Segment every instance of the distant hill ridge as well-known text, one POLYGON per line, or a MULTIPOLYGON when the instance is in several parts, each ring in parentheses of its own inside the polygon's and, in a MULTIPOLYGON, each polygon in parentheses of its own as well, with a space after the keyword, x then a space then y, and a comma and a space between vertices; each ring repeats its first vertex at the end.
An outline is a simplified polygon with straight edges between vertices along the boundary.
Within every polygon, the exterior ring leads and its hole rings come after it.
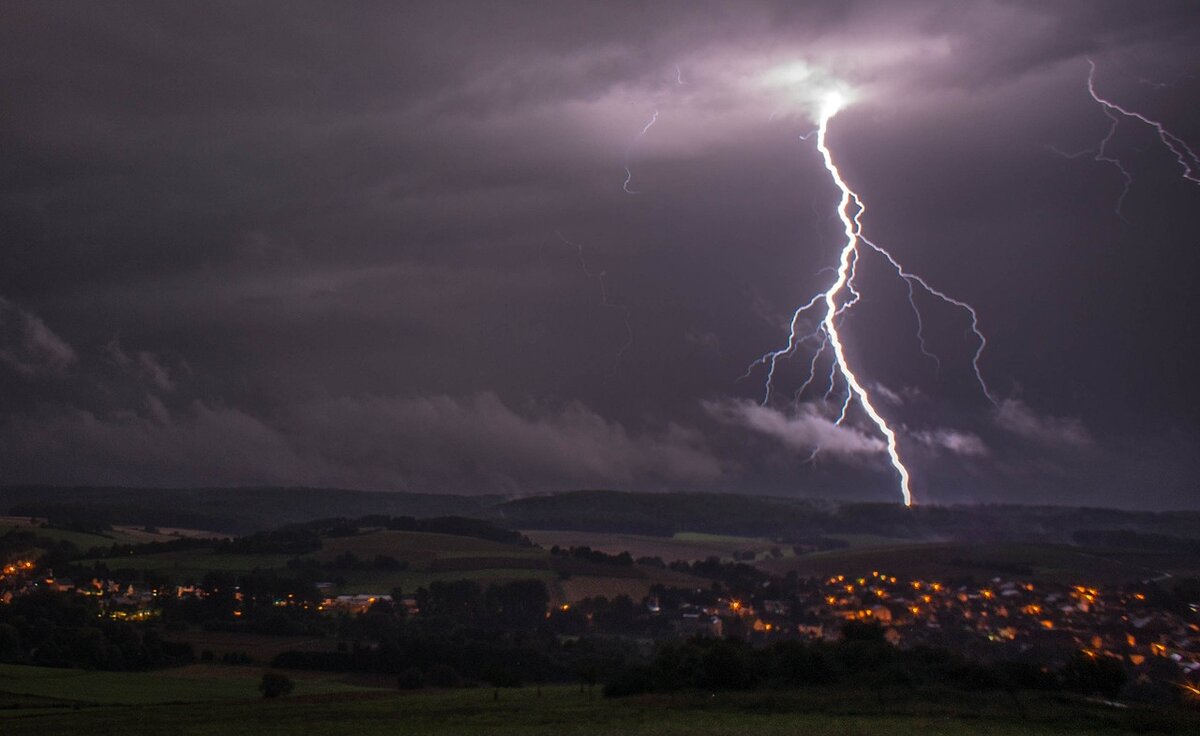
POLYGON ((830 534, 864 534, 935 541, 1070 541, 1079 530, 1125 531, 1187 539, 1200 539, 1200 512, 1145 512, 1098 508, 1002 505, 922 505, 910 508, 890 503, 836 502, 830 500, 718 493, 682 492, 651 493, 610 490, 583 490, 515 497, 288 487, 149 488, 135 487, 60 487, 27 485, 0 487, 0 514, 79 517, 119 524, 185 527, 240 534, 320 519, 377 515, 417 517, 458 516, 489 520, 511 529, 553 529, 671 536, 682 531, 799 540, 830 534))
POLYGON ((1084 507, 1001 505, 920 505, 910 508, 893 503, 839 502, 817 499, 702 493, 644 493, 598 490, 567 492, 509 500, 498 506, 505 524, 514 528, 620 532, 666 535, 685 531, 800 539, 828 534, 871 534, 889 537, 946 541, 1071 541, 1071 535, 1080 530, 1126 530, 1188 538, 1200 538, 1200 512, 1146 512, 1084 507))
POLYGON ((387 492, 301 487, 267 487, 161 488, 107 486, 26 486, 0 486, 0 512, 11 515, 91 515, 113 524, 150 525, 201 529, 240 534, 316 519, 374 515, 426 517, 452 516, 487 517, 485 510, 504 500, 498 496, 471 496, 425 493, 387 492))

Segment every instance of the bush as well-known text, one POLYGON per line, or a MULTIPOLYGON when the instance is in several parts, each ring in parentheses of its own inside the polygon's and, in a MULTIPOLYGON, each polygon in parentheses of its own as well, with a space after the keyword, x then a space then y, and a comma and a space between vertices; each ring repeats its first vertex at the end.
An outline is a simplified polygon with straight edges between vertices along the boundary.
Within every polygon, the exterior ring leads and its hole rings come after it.
POLYGON ((483 669, 481 673, 482 679, 494 688, 517 688, 522 686, 522 681, 520 675, 515 671, 509 667, 497 665, 493 665, 483 669))
POLYGON ((439 688, 455 688, 460 686, 462 681, 458 671, 449 665, 439 664, 431 668, 427 675, 427 681, 431 686, 439 688))
POLYGON ((1127 676, 1120 662, 1109 657, 1089 655, 1077 652, 1060 672, 1065 688, 1087 695, 1097 694, 1110 699, 1116 698, 1127 681, 1127 676))
POLYGON ((264 672, 259 688, 264 698, 274 698, 288 695, 294 690, 294 682, 287 676, 281 673, 273 672, 264 672))
POLYGON ((400 690, 413 690, 422 688, 424 685, 424 677, 421 671, 415 667, 411 667, 401 672, 397 679, 397 684, 400 690))
POLYGON ((654 691, 654 680, 652 671, 649 667, 635 666, 626 669, 617 674, 615 678, 603 686, 602 695, 607 698, 618 698, 648 693, 654 691))
POLYGON ((706 649, 700 659, 700 675, 699 684, 702 688, 717 690, 728 690, 749 689, 755 686, 757 678, 752 661, 749 647, 743 643, 731 640, 714 640, 706 643, 706 649))

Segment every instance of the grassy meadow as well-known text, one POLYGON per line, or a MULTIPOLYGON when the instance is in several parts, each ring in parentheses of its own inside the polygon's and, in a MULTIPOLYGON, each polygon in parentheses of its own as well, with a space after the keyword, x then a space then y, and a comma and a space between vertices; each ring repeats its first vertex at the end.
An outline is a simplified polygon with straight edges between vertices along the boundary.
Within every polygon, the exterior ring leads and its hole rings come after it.
POLYGON ((1021 543, 968 544, 962 543, 904 543, 891 545, 880 543, 814 553, 792 558, 762 561, 759 566, 772 574, 784 574, 793 570, 802 575, 819 577, 833 574, 862 575, 877 569, 901 577, 932 579, 969 576, 979 577, 1002 576, 1066 584, 1083 583, 1110 585, 1161 577, 1166 573, 1196 572, 1200 561, 1130 551, 1097 549, 1055 544, 1021 543))
MULTIPOLYGON (((0 702, 6 706, 0 713, 6 715, 20 715, 29 708, 79 707, 108 705, 141 706, 156 704, 204 702, 255 698, 262 669, 243 667, 195 665, 152 673, 134 672, 107 672, 0 664, 0 702)), ((367 688, 345 684, 332 675, 299 675, 295 679, 297 696, 362 691, 367 688)), ((0 714, 0 730, 8 734, 8 724, 0 714)))
POLYGON ((170 733, 176 736, 263 734, 507 734, 658 736, 714 736, 718 734, 793 735, 885 734, 889 736, 1028 735, 1157 732, 1171 734, 1197 733, 1200 728, 1200 713, 1136 708, 1116 708, 1075 699, 1021 694, 1023 718, 1006 696, 934 693, 905 695, 815 690, 778 693, 716 694, 700 693, 608 700, 570 686, 493 690, 485 688, 399 692, 295 673, 296 694, 275 700, 261 700, 255 691, 259 669, 231 667, 191 668, 152 674, 102 674, 7 666, 0 668, 0 727, 5 735, 170 733))
MULTIPOLYGON (((471 579, 485 586, 519 580, 538 579, 546 583, 554 603, 571 603, 585 597, 603 595, 610 598, 623 594, 638 599, 646 595, 654 583, 688 586, 697 584, 697 579, 683 573, 642 565, 623 567, 554 556, 546 550, 457 535, 378 529, 351 536, 323 538, 321 550, 298 556, 326 565, 347 552, 367 562, 381 555, 403 562, 403 569, 367 569, 327 570, 321 576, 344 581, 337 593, 387 593, 398 588, 409 593, 436 580, 471 579)), ((84 564, 101 563, 113 570, 128 569, 149 571, 169 576, 177 582, 198 581, 209 571, 244 573, 260 570, 287 571, 287 562, 297 556, 284 554, 230 554, 198 549, 87 560, 84 564)), ((706 542, 705 549, 736 544, 727 538, 706 542)), ((684 541, 677 544, 695 547, 701 543, 684 541)))
MULTIPOLYGON (((939 578, 1003 576, 1060 583, 1110 585, 1171 575, 1200 575, 1200 560, 1142 550, 1116 550, 1046 543, 984 543, 917 542, 872 535, 840 535, 850 547, 796 555, 790 546, 764 538, 680 532, 670 537, 579 531, 524 531, 541 549, 457 535, 377 529, 351 536, 324 538, 322 549, 299 557, 327 565, 346 552, 368 562, 381 554, 403 563, 402 569, 330 569, 320 575, 342 581, 338 593, 386 593, 398 588, 409 593, 436 580, 471 579, 485 585, 535 578, 546 583, 554 603, 571 603, 585 597, 626 595, 639 600, 656 583, 684 587, 707 583, 681 572, 644 565, 616 566, 551 555, 547 548, 587 546, 612 555, 627 551, 634 557, 659 557, 665 561, 745 558, 748 552, 756 555, 753 563, 770 573, 783 575, 793 570, 802 576, 862 575, 878 569, 900 577, 939 578)), ((228 554, 199 549, 99 559, 111 569, 139 569, 167 575, 178 582, 197 581, 210 571, 245 573, 257 570, 285 571, 292 554, 228 554)), ((58 534, 114 541, 93 535, 47 530, 58 534)))
POLYGON ((521 532, 545 549, 556 545, 563 548, 586 546, 608 554, 618 554, 627 550, 634 558, 645 557, 658 557, 667 562, 678 560, 692 561, 701 560, 714 556, 723 559, 732 559, 735 553, 752 551, 759 555, 764 555, 773 547, 779 547, 784 554, 791 554, 790 545, 779 545, 767 539, 755 537, 743 537, 694 533, 678 533, 669 537, 661 537, 632 534, 576 531, 529 530, 521 532))
MULTIPOLYGON (((92 533, 53 528, 44 528, 37 524, 31 523, 29 517, 0 516, 0 535, 13 531, 26 531, 36 533, 38 537, 60 542, 64 541, 73 544, 81 550, 86 550, 98 547, 108 547, 115 543, 122 544, 146 541, 144 532, 132 533, 116 529, 104 534, 92 533)), ((162 540, 170 537, 161 536, 162 540)))

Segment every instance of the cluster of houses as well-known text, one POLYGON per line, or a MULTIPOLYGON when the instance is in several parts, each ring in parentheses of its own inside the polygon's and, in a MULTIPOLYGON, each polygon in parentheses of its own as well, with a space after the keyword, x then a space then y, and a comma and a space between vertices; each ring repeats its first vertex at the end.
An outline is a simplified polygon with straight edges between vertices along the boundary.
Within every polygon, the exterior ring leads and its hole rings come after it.
POLYGON ((407 615, 412 616, 419 613, 416 598, 409 596, 395 598, 391 595, 381 594, 356 594, 352 595, 325 596, 317 607, 319 611, 331 613, 343 613, 356 615, 364 613, 377 604, 387 604, 404 610, 407 615))
POLYGON ((158 614, 161 596, 172 595, 178 598, 203 596, 204 591, 196 586, 178 586, 169 590, 163 590, 96 578, 78 583, 70 578, 55 576, 53 570, 40 568, 31 560, 19 560, 5 565, 0 571, 0 604, 11 603, 15 597, 39 591, 50 591, 64 593, 72 593, 97 599, 104 615, 115 620, 143 621, 153 618, 158 614))
POLYGON ((10 603, 15 595, 19 595, 25 588, 29 579, 35 576, 35 563, 31 560, 17 560, 5 564, 0 570, 0 604, 10 603))
MULTIPOLYGON (((97 579, 77 582, 69 578, 55 576, 53 570, 40 568, 31 560, 19 560, 0 567, 0 604, 10 603, 15 597, 38 591, 73 593, 95 599, 103 615, 116 620, 148 620, 159 616, 164 597, 179 600, 204 598, 212 593, 197 585, 182 585, 159 587, 97 579)), ((353 615, 364 613, 377 603, 385 603, 404 608, 411 615, 418 613, 416 597, 405 597, 394 601, 392 595, 380 594, 334 595, 335 584, 330 581, 315 584, 321 599, 315 604, 293 594, 281 594, 270 601, 272 606, 314 608, 318 611, 333 614, 343 613, 353 615)), ((234 590, 234 617, 241 617, 245 597, 241 590, 234 590)))
POLYGON ((995 578, 982 586, 954 585, 924 580, 904 580, 876 571, 864 577, 833 576, 825 579, 798 580, 785 594, 774 586, 740 596, 713 597, 706 591, 697 591, 696 598, 666 612, 657 596, 646 600, 649 615, 673 615, 676 629, 682 633, 702 633, 718 636, 735 633, 758 639, 797 637, 835 639, 847 621, 879 623, 888 641, 899 646, 926 644, 947 647, 984 659, 1011 658, 1026 655, 1038 659, 1081 652, 1088 656, 1117 658, 1136 674, 1174 670, 1183 681, 1200 680, 1200 602, 1169 611, 1148 601, 1145 593, 1080 585, 1066 586, 995 578))

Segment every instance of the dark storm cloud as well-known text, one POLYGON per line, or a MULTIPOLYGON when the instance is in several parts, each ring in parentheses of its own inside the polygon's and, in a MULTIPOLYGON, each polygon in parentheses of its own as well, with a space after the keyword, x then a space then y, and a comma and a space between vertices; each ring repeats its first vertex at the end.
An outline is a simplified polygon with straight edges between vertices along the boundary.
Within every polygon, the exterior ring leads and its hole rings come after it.
POLYGON ((211 406, 199 401, 177 410, 168 409, 157 396, 147 396, 144 412, 124 411, 101 415, 74 407, 44 405, 32 414, 9 417, 0 427, 9 479, 71 483, 139 483, 157 485, 276 483, 388 489, 541 491, 561 489, 563 484, 602 485, 708 484, 720 478, 723 470, 697 433, 675 425, 637 436, 577 404, 557 410, 518 414, 490 392, 460 399, 442 396, 405 399, 372 396, 308 401, 277 417, 259 417, 225 406, 211 406), (72 456, 69 466, 59 462, 66 451, 72 456))
MULTIPOLYGON (((602 482, 633 488, 699 487, 893 498, 894 486, 873 431, 858 418, 840 427, 816 404, 756 406, 762 374, 736 381, 751 359, 777 345, 791 309, 824 283, 838 245, 833 190, 810 146, 795 139, 810 129, 815 87, 840 82, 856 94, 831 133, 844 172, 868 199, 867 231, 940 287, 975 302, 991 341, 982 367, 1003 400, 994 411, 973 385, 965 315, 919 296, 938 370, 917 349, 904 291, 878 263, 862 266, 871 294, 847 319, 848 349, 897 425, 922 500, 1059 498, 1124 504, 1195 505, 1192 451, 1200 399, 1182 355, 1194 341, 1195 196, 1142 131, 1124 128, 1115 142, 1138 174, 1121 221, 1112 211, 1122 183, 1110 165, 1052 154, 1095 147, 1109 122, 1085 94, 1086 55, 1096 59, 1104 88, 1169 119, 1186 140, 1200 140, 1195 104, 1199 17, 1192 2, 875 2, 836 3, 365 3, 349 9, 322 4, 25 4, 8 10, 0 31, 0 235, 0 360, 5 466, 12 480, 326 483, 381 488, 526 491, 602 482), (1148 453, 1159 459, 1152 478, 1135 470, 1148 453), (627 163, 640 195, 621 191, 627 163)), ((780 378, 796 388, 808 362, 797 356, 780 378)))

